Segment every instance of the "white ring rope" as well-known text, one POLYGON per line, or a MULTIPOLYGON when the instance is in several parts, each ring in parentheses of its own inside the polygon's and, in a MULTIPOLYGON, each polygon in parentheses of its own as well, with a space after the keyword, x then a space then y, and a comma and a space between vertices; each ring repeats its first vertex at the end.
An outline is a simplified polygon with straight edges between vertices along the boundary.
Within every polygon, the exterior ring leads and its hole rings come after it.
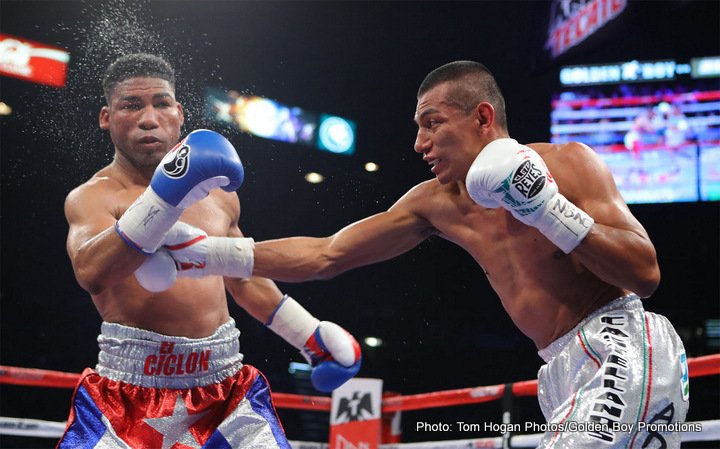
POLYGON ((33 419, 6 417, 0 417, 0 434, 34 437, 53 438, 60 438, 65 430, 66 426, 66 422, 56 422, 33 419))
MULTIPOLYGON (((0 417, 0 434, 30 437, 55 438, 61 438, 67 423, 22 418, 0 417)), ((380 449, 431 449, 435 448, 450 449, 464 449, 468 447, 503 448, 502 437, 482 438, 455 440, 418 442, 414 443, 380 444, 380 449)), ((682 432, 682 442, 705 441, 720 441, 720 419, 714 420, 701 421, 687 424, 695 424, 703 430, 699 432, 682 432)), ((538 445, 543 434, 513 435, 510 441, 512 447, 521 448, 534 448, 538 445)), ((290 441, 291 446, 295 449, 325 449, 329 447, 328 443, 299 441, 290 441)))

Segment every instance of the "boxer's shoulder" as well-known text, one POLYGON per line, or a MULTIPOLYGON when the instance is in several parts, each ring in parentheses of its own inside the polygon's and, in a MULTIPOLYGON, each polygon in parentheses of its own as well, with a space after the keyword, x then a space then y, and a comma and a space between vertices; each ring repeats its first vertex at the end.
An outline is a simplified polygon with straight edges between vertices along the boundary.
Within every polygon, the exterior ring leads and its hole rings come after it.
POLYGON ((419 208, 434 210, 462 201, 464 196, 466 197, 466 190, 463 182, 456 181, 443 184, 438 181, 437 178, 433 178, 417 185, 408 192, 408 196, 416 200, 419 208))
POLYGON ((445 195, 447 189, 434 178, 419 183, 410 189, 402 198, 403 200, 410 201, 418 201, 419 203, 423 203, 432 198, 445 195))
POLYGON ((86 181, 69 192, 65 199, 66 208, 80 208, 117 205, 124 205, 123 210, 142 192, 143 187, 138 185, 130 185, 122 180, 110 170, 106 168, 96 173, 86 181))
POLYGON ((562 159, 566 161, 569 158, 585 158, 596 153, 588 146, 580 142, 572 141, 571 142, 561 143, 555 143, 537 142, 525 144, 526 146, 531 148, 535 151, 547 162, 554 159, 562 159))
POLYGON ((128 187, 128 182, 118 175, 117 171, 113 170, 111 165, 108 165, 94 174, 82 184, 76 187, 71 193, 71 195, 81 195, 106 192, 115 192, 129 188, 128 187))
POLYGON ((594 150, 588 146, 580 142, 571 141, 566 143, 557 144, 551 143, 531 143, 526 145, 538 153, 542 158, 555 179, 562 188, 566 190, 576 184, 580 186, 588 185, 587 180, 595 173, 603 173, 603 165, 602 160, 594 150))
POLYGON ((430 204, 434 202, 433 199, 439 195, 439 191, 437 187, 440 184, 434 179, 419 183, 406 192, 390 209, 397 212, 401 211, 405 213, 409 213, 423 217, 431 210, 430 204))

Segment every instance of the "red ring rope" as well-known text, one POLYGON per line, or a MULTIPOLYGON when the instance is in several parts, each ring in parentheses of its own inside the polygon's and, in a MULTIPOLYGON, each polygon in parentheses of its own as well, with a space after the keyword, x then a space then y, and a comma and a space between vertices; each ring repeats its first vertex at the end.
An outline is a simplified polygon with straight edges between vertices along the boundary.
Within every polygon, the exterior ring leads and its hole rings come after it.
MULTIPOLYGON (((497 385, 466 388, 402 396, 391 396, 383 399, 382 411, 386 413, 400 411, 488 402, 499 399, 503 396, 505 385, 497 385)), ((79 374, 68 373, 48 370, 24 368, 0 365, 0 383, 28 386, 63 388, 74 388, 80 378, 79 374)), ((285 393, 272 393, 276 407, 283 408, 320 411, 331 411, 331 398, 324 396, 314 396, 285 393)), ((699 377, 720 374, 720 353, 688 359, 689 377, 699 377)), ((512 392, 514 396, 533 396, 537 394, 537 379, 512 383, 512 392)))

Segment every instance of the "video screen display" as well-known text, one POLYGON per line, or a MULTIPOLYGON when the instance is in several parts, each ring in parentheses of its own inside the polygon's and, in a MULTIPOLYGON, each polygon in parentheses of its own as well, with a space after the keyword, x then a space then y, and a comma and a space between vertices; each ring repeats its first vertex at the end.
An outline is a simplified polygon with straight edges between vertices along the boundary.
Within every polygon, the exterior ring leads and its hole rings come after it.
MULTIPOLYGON (((627 203, 664 203, 720 200, 720 78, 710 77, 702 78, 689 76, 692 70, 687 67, 687 76, 678 76, 678 65, 673 63, 664 73, 641 73, 628 82, 615 82, 624 75, 623 66, 619 66, 619 72, 585 77, 591 81, 564 86, 553 98, 551 117, 551 141, 557 143, 580 141, 592 147, 609 166, 619 189, 627 203), (588 86, 598 79, 604 82, 588 86), (656 80, 650 78, 673 78, 656 80)), ((566 83, 572 84, 572 80, 566 72, 566 83)))
POLYGON ((216 90, 207 93, 207 102, 209 113, 213 119, 237 128, 244 132, 264 138, 314 147, 320 150, 337 154, 352 155, 355 149, 355 125, 352 121, 336 116, 308 111, 296 106, 288 106, 267 98, 243 95, 236 91, 227 92, 216 90))

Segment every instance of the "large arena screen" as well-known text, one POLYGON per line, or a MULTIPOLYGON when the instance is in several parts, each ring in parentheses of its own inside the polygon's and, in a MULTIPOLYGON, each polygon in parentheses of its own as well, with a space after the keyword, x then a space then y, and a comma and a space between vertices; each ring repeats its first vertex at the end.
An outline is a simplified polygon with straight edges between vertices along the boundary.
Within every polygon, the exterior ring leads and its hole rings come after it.
POLYGON ((558 143, 580 141, 592 147, 609 166, 620 192, 628 203, 664 203, 720 200, 720 57, 693 58, 685 64, 671 60, 641 62, 633 61, 601 65, 565 67, 560 72, 561 88, 553 95, 551 118, 551 142, 558 143))

